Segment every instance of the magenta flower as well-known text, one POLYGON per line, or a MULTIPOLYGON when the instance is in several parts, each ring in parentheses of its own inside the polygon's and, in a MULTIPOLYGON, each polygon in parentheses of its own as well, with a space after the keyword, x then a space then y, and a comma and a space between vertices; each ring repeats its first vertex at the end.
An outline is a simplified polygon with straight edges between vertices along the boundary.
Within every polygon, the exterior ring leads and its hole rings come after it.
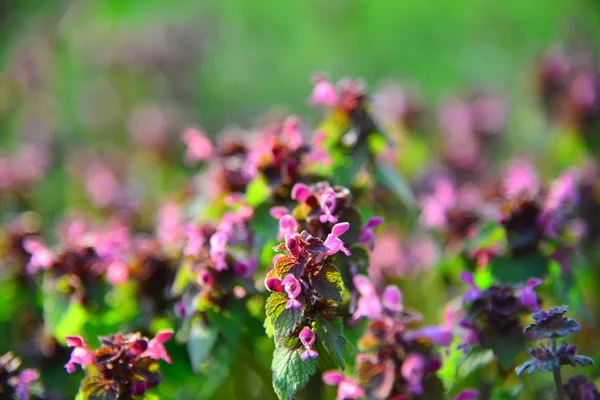
POLYGON ((544 282, 538 278, 533 278, 528 280, 525 287, 522 292, 519 300, 521 304, 529 308, 531 312, 536 312, 540 310, 539 300, 537 295, 534 290, 535 287, 539 286, 544 282))
POLYGON ((339 96, 333 84, 329 80, 322 76, 318 76, 314 78, 315 85, 311 94, 310 98, 310 102, 312 106, 318 105, 322 105, 328 107, 334 107, 338 104, 339 100, 339 96))
POLYGON ((305 351, 301 355, 302 360, 306 360, 309 358, 316 358, 318 355, 317 351, 311 349, 314 343, 316 338, 314 332, 306 325, 299 334, 299 338, 301 342, 305 347, 305 351))
POLYGON ((337 217, 333 216, 333 212, 335 212, 336 204, 336 195, 332 188, 328 188, 321 194, 320 199, 320 206, 323 212, 324 213, 319 216, 319 220, 324 223, 328 222, 334 224, 338 221, 337 217))
POLYGON ((300 183, 296 183, 293 187, 291 193, 291 199, 296 200, 301 203, 305 203, 307 200, 312 194, 311 190, 310 189, 307 185, 300 183))
POLYGON ((181 206, 173 201, 169 201, 161 206, 158 213, 157 224, 157 238, 162 245, 168 248, 179 248, 184 238, 185 231, 183 225, 183 211, 181 206))
POLYGON ((93 352, 87 348, 83 341, 80 337, 70 336, 66 338, 66 342, 69 347, 74 347, 69 362, 64 366, 69 374, 75 372, 76 368, 75 364, 80 364, 78 365, 85 366, 92 365, 95 361, 95 357, 93 352))
POLYGON ((297 301, 297 297, 301 295, 302 291, 302 287, 300 282, 291 274, 288 274, 281 282, 282 285, 289 298, 288 302, 286 304, 286 309, 293 308, 298 309, 302 307, 302 305, 298 299, 297 301))
POLYGON ((213 155, 214 150, 211 142, 202 131, 196 128, 190 127, 185 130, 182 135, 182 140, 187 146, 185 157, 185 160, 188 165, 192 165, 200 161, 205 160, 213 155))
POLYGON ((291 212, 289 210, 287 207, 281 206, 273 206, 269 211, 270 215, 274 218, 276 219, 280 219, 291 212))
POLYGON ((205 239, 203 233, 199 228, 191 226, 187 226, 185 230, 187 242, 183 250, 184 256, 197 256, 201 251, 205 243, 205 239))
POLYGON ((328 256, 335 255, 338 251, 342 251, 346 256, 350 256, 351 252, 346 248, 343 242, 339 237, 348 230, 350 226, 348 222, 337 223, 337 224, 333 226, 332 231, 327 237, 324 243, 329 249, 327 253, 328 256))
POLYGON ((279 222, 279 230, 277 238, 278 240, 282 240, 284 237, 287 241, 288 238, 297 233, 298 225, 297 221, 290 215, 284 215, 279 222))
POLYGON ((480 296, 481 291, 475 284, 473 276, 470 272, 464 271, 459 276, 462 281, 471 287, 465 294, 463 298, 463 303, 468 303, 472 302, 480 296))
POLYGON ((162 359, 168 363, 172 363, 172 361, 166 350, 163 344, 170 340, 173 336, 173 331, 171 330, 158 331, 154 338, 149 341, 147 349, 141 354, 141 357, 149 357, 153 359, 158 360, 162 359))
POLYGON ((471 389, 467 389, 462 391, 459 394, 453 398, 453 400, 477 400, 479 396, 479 391, 471 389))
POLYGON ((123 261, 119 260, 114 260, 108 264, 106 271, 106 277, 109 282, 113 285, 120 285, 126 282, 129 276, 129 269, 127 265, 123 261))
POLYGON ((422 355, 415 353, 409 355, 403 362, 401 368, 401 373, 407 384, 407 391, 416 395, 423 395, 423 386, 422 381, 426 371, 426 361, 422 355))
POLYGON ((429 340, 435 344, 445 347, 450 346, 453 337, 452 333, 450 329, 446 327, 436 326, 426 326, 410 332, 407 332, 405 335, 406 340, 414 340, 419 338, 423 338, 429 340))
POLYGON ((18 375, 17 380, 15 387, 15 394, 19 400, 30 400, 30 389, 32 384, 39 378, 39 374, 37 370, 31 369, 24 370, 18 375))
POLYGON ((32 255, 27 265, 27 269, 28 273, 32 274, 36 273, 40 269, 48 270, 53 265, 54 261, 53 253, 49 250, 39 238, 26 237, 23 242, 23 246, 26 251, 32 255))
POLYGON ((368 220, 365 226, 362 227, 360 233, 358 243, 365 243, 369 244, 371 251, 373 251, 375 246, 375 235, 374 228, 382 224, 384 221, 383 217, 373 217, 368 220))
POLYGON ((365 396, 365 392, 364 391, 357 382, 350 378, 346 377, 339 371, 334 370, 325 372, 322 377, 325 383, 330 386, 338 386, 338 390, 336 400, 354 399, 358 399, 365 396))
POLYGON ((566 172, 559 177, 551 186, 547 196, 540 216, 539 221, 546 236, 556 236, 560 227, 564 221, 564 217, 565 211, 569 211, 577 205, 579 198, 577 186, 579 178, 574 172, 566 172))
POLYGON ((300 244, 298 240, 296 238, 292 237, 288 237, 286 241, 286 247, 294 259, 299 260, 300 254, 300 244))
POLYGON ((358 301, 356 310, 353 315, 353 319, 358 319, 364 316, 374 320, 380 318, 383 308, 382 304, 371 281, 366 277, 362 275, 355 275, 353 279, 354 286, 361 295, 358 301))
POLYGON ((402 293, 398 287, 393 285, 388 285, 384 290, 382 297, 382 302, 385 307, 390 310, 398 312, 403 310, 403 306, 402 302, 403 298, 402 293))
POLYGON ((532 165, 528 162, 521 160, 513 161, 506 170, 504 181, 504 186, 505 196, 509 199, 514 199, 524 195, 529 198, 533 197, 538 193, 540 184, 538 177, 532 165))
POLYGON ((215 264, 215 268, 218 272, 224 270, 228 268, 226 261, 227 252, 226 251, 226 246, 229 239, 228 235, 224 232, 218 231, 212 235, 210 239, 210 248, 209 253, 212 260, 215 264))
POLYGON ((299 119, 295 116, 290 116, 283 122, 282 131, 283 136, 287 139, 287 145, 290 150, 294 151, 298 149, 302 146, 303 140, 303 136, 300 128, 300 124, 299 119))
POLYGON ((282 292, 284 291, 284 287, 279 279, 275 277, 270 278, 266 279, 265 284, 266 287, 269 291, 274 292, 282 292))

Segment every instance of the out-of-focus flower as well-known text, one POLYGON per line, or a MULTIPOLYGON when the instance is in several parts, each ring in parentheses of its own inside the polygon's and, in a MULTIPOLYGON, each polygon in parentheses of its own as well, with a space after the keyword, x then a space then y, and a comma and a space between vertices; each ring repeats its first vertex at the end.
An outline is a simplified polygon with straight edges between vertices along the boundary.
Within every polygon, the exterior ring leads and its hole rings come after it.
POLYGON ((423 356, 419 354, 409 354, 402 364, 401 371, 402 376, 406 381, 408 386, 407 391, 412 394, 421 395, 423 394, 423 389, 422 380, 426 373, 426 362, 423 356))
POLYGON ((457 395, 452 399, 454 400, 477 400, 479 397, 479 391, 471 389, 467 389, 462 391, 457 395))
POLYGON ((358 399, 365 396, 365 392, 356 381, 350 378, 344 376, 341 372, 333 370, 334 371, 328 371, 323 374, 323 380, 327 385, 332 386, 338 386, 338 388, 336 400, 353 399, 358 399))
POLYGON ((359 243, 365 243, 369 244, 371 251, 373 251, 375 246, 375 235, 374 228, 382 224, 385 220, 381 217, 372 217, 367 222, 361 229, 359 237, 359 243))
POLYGON ((324 76, 318 75, 313 78, 315 84, 312 92, 310 97, 310 101, 312 105, 322 105, 328 107, 333 107, 337 105, 339 98, 337 91, 333 84, 326 78, 324 76))
POLYGON ((533 289, 544 282, 540 279, 536 278, 532 278, 527 281, 526 285, 521 294, 519 300, 521 304, 528 307, 533 312, 539 311, 540 306, 539 304, 539 300, 537 295, 533 289))
POLYGON ((199 128, 190 127, 185 129, 182 135, 182 141, 186 144, 187 148, 185 156, 185 160, 189 165, 193 165, 200 161, 203 161, 213 156, 214 150, 210 139, 199 128))
POLYGON ((520 197, 524 197, 530 199, 537 195, 540 189, 540 185, 538 177, 533 167, 529 162, 522 160, 516 160, 509 165, 506 171, 503 184, 504 188, 504 195, 509 199, 516 199, 520 197))
POLYGON ((149 357, 156 360, 163 360, 170 364, 173 363, 165 348, 163 344, 170 340, 173 336, 173 331, 169 330, 165 330, 156 333, 155 337, 148 342, 148 346, 146 350, 141 354, 141 357, 149 357))
POLYGON ((39 238, 27 237, 23 240, 23 248, 32 255, 26 267, 29 274, 33 274, 40 269, 48 269, 54 264, 54 255, 44 244, 39 238))
POLYGON ((64 366, 69 374, 75 372, 76 368, 75 364, 79 364, 83 367, 85 366, 92 365, 95 361, 95 356, 93 352, 84 344, 82 339, 79 337, 72 336, 74 337, 67 337, 66 340, 67 344, 71 347, 74 347, 69 362, 64 366))

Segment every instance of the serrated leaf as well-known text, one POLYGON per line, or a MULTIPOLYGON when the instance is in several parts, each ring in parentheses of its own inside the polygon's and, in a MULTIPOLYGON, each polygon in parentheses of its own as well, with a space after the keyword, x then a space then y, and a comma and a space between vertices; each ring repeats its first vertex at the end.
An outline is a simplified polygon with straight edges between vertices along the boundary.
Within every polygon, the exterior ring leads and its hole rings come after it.
POLYGON ((187 350, 194 372, 198 373, 202 362, 208 357, 218 337, 217 331, 207 326, 203 323, 199 321, 194 321, 191 326, 189 336, 187 343, 187 350))
POLYGON ((484 340, 486 344, 494 353, 494 355, 498 361, 499 365, 505 370, 507 370, 515 364, 516 357, 521 351, 525 350, 525 339, 523 334, 519 330, 515 330, 505 335, 500 335, 491 331, 484 332, 484 340))
POLYGON ((402 175, 391 165, 384 163, 376 163, 374 173, 377 180, 390 190, 410 209, 414 209, 417 203, 411 188, 402 175))
POLYGON ((491 270, 494 277, 499 283, 514 283, 525 282, 532 277, 542 278, 547 275, 549 266, 549 261, 547 257, 537 252, 519 257, 514 257, 502 256, 493 260, 491 264, 491 270))
POLYGON ((300 356, 302 349, 293 349, 283 346, 277 346, 274 351, 272 364, 273 380, 273 387, 280 400, 289 400, 293 399, 297 392, 306 385, 310 378, 316 371, 316 359, 302 360, 300 356))
POLYGON ((316 292, 326 300, 332 300, 341 303, 343 300, 341 294, 344 288, 342 278, 338 269, 333 264, 325 264, 319 268, 312 274, 310 276, 311 283, 316 292))
POLYGON ((114 382, 106 380, 105 378, 98 376, 89 376, 82 381, 78 395, 83 400, 117 400, 119 396, 118 386, 114 382))
POLYGON ((277 261, 273 269, 274 270, 274 274, 277 278, 282 279, 287 275, 291 273, 293 275, 297 278, 299 277, 302 271, 301 265, 297 263, 293 258, 287 255, 283 255, 277 259, 277 261))
POLYGON ((288 299, 283 293, 272 293, 267 300, 266 307, 267 318, 270 319, 270 323, 272 326, 274 335, 278 338, 284 337, 295 331, 302 319, 303 313, 303 309, 285 308, 288 299))
POLYGON ((322 343, 327 352, 332 355, 335 360, 340 366, 342 370, 345 369, 345 365, 344 352, 346 347, 347 341, 343 333, 341 320, 337 319, 333 321, 328 321, 319 316, 315 321, 314 328, 315 334, 318 342, 322 343))

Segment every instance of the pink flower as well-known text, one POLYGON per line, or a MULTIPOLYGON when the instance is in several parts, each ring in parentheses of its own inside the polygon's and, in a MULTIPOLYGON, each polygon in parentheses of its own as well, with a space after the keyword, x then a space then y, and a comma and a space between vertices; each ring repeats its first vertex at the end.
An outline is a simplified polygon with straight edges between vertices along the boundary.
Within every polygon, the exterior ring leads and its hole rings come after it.
POLYGON ((185 228, 187 243, 182 253, 186 256, 197 256, 201 251, 205 243, 205 239, 200 229, 196 227, 189 226, 185 228))
POLYGON ((328 222, 334 224, 338 221, 337 217, 333 216, 333 212, 335 212, 336 204, 336 195, 333 189, 329 188, 323 192, 320 197, 320 206, 323 212, 324 213, 319 216, 319 220, 323 223, 328 222))
POLYGON ((270 215, 274 218, 276 219, 280 219, 284 216, 290 213, 289 209, 287 207, 281 206, 273 206, 269 211, 270 215))
POLYGON ((407 390, 412 394, 421 395, 423 392, 422 380, 426 373, 425 366, 425 359, 420 354, 414 353, 409 355, 403 362, 401 368, 401 374, 406 381, 408 386, 407 390))
POLYGON ((162 205, 158 213, 157 232, 157 236, 160 243, 166 247, 178 247, 183 240, 185 231, 183 224, 183 211, 181 205, 171 201, 162 205))
POLYGON ((297 234, 298 225, 297 221, 290 215, 284 215, 279 222, 279 230, 277 238, 279 241, 286 237, 286 240, 293 235, 297 234))
POLYGON ((162 359, 168 363, 173 363, 167 352, 163 344, 170 340, 173 336, 173 330, 164 330, 158 332, 153 339, 149 340, 148 347, 141 355, 141 357, 149 357, 153 359, 158 360, 162 359))
POLYGON ((65 338, 66 342, 69 347, 74 347, 69 362, 64 366, 69 374, 75 372, 76 368, 75 364, 80 364, 78 365, 85 366, 92 365, 95 361, 95 357, 93 352, 87 348, 83 341, 80 337, 70 336, 65 338))
POLYGON ((351 252, 346 248, 343 242, 339 237, 348 230, 350 226, 348 222, 337 223, 337 224, 333 226, 332 231, 327 237, 324 243, 329 249, 327 253, 328 256, 335 255, 338 251, 342 251, 346 256, 350 256, 351 252))
POLYGON ((307 200, 312 194, 311 190, 307 185, 300 183, 296 183, 293 187, 291 193, 291 199, 296 200, 301 203, 305 203, 307 200))
POLYGON ((538 177, 532 165, 528 162, 521 160, 511 162, 507 169, 504 180, 504 184, 505 196, 509 199, 515 199, 520 196, 524 195, 530 198, 536 195, 539 190, 539 182, 538 177))
POLYGON ((384 221, 383 217, 373 217, 368 220, 365 226, 362 227, 359 237, 359 243, 368 243, 370 247, 371 251, 373 251, 375 246, 375 235, 374 228, 382 224, 384 221))
POLYGON ((302 133, 300 129, 300 123, 297 117, 291 116, 284 121, 282 129, 282 133, 287 139, 287 145, 290 150, 294 151, 301 147, 303 142, 303 138, 302 133))
POLYGON ((466 390, 461 391, 458 395, 453 398, 453 400, 477 400, 479 396, 479 391, 470 389, 466 389, 466 390))
POLYGON ((19 400, 30 400, 30 388, 32 384, 39 378, 39 374, 36 370, 32 369, 25 369, 18 375, 17 380, 15 387, 15 394, 19 400))
POLYGON ((284 291, 284 287, 279 279, 275 277, 270 278, 266 279, 265 284, 266 287, 269 291, 274 292, 282 292, 284 291))
POLYGON ((218 272, 224 270, 228 268, 226 261, 227 252, 226 251, 226 246, 229 238, 227 234, 221 231, 218 231, 212 235, 210 239, 210 248, 209 253, 212 260, 215 264, 215 268, 218 272))
POLYGON ((387 309, 398 312, 403 310, 403 306, 402 302, 403 298, 402 293, 398 287, 393 285, 388 285, 384 290, 382 296, 382 300, 383 304, 387 309))
POLYGON ((334 86, 330 81, 323 77, 315 77, 315 85, 311 94, 310 99, 310 103, 313 105, 323 105, 327 107, 335 107, 339 100, 339 96, 334 86))
POLYGON ((544 282, 538 278, 533 278, 528 280, 525 287, 522 292, 519 300, 521 304, 529 308, 531 312, 536 312, 540 310, 539 300, 537 295, 534 290, 534 288, 542 284, 544 282))
POLYGON ((354 319, 358 319, 363 316, 365 316, 371 319, 378 319, 381 315, 383 308, 382 304, 371 281, 366 277, 362 275, 356 275, 353 279, 354 286, 360 294, 356 310, 353 316, 354 319))
POLYGON ((317 351, 311 349, 314 343, 316 338, 314 332, 306 325, 299 334, 299 339, 306 349, 301 355, 302 360, 306 360, 309 358, 316 358, 318 355, 317 351))
POLYGON ((192 165, 199 161, 209 159, 213 154, 213 147, 211 142, 201 130, 190 127, 185 130, 182 135, 182 140, 187 146, 187 150, 185 156, 185 160, 187 164, 192 165))
POLYGON ((26 251, 32 255, 27 265, 27 269, 28 273, 33 274, 40 269, 48 270, 53 265, 54 261, 54 257, 52 253, 43 243, 39 238, 30 237, 26 237, 23 242, 23 246, 26 251))
POLYGON ((123 261, 119 260, 114 260, 107 266, 106 275, 107 280, 113 285, 118 285, 122 284, 128 280, 129 274, 129 269, 127 265, 123 261))
POLYGON ((365 396, 365 392, 364 391, 357 382, 350 378, 346 377, 339 371, 334 370, 325 372, 322 377, 325 383, 330 386, 338 386, 338 390, 336 400, 354 399, 358 399, 365 396))
POLYGON ((289 298, 289 299, 286 305, 286 309, 293 308, 298 309, 302 307, 302 304, 296 298, 302 294, 302 288, 301 284, 292 274, 288 274, 281 282, 282 285, 289 298))

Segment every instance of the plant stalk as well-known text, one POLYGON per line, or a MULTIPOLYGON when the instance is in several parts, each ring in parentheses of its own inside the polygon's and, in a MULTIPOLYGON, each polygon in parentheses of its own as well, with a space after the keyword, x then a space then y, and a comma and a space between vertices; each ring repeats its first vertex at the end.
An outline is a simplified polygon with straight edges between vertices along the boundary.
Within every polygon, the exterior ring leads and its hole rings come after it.
MULTIPOLYGON (((564 400, 566 399, 561 376, 560 365, 558 365, 558 367, 554 369, 553 370, 553 375, 558 397, 558 400, 564 400)), ((551 346, 552 351, 555 355, 556 354, 557 348, 557 341, 556 339, 552 339, 551 346)))

